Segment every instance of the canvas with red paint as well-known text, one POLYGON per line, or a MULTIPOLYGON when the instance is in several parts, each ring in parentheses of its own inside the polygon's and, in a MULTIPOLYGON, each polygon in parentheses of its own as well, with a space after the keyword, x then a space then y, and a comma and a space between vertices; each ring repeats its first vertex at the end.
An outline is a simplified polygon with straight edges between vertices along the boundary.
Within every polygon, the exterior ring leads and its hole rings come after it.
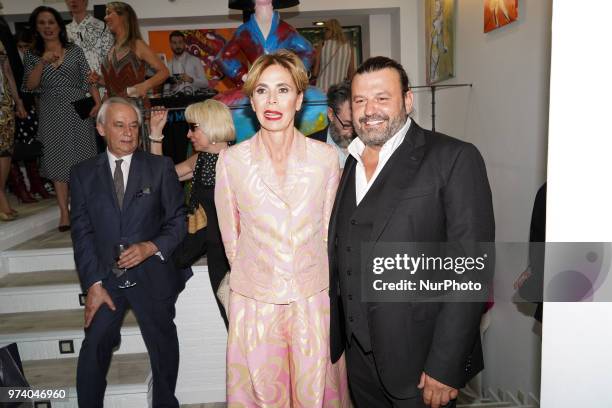
POLYGON ((489 32, 513 22, 518 19, 518 0, 484 0, 484 33, 489 32))

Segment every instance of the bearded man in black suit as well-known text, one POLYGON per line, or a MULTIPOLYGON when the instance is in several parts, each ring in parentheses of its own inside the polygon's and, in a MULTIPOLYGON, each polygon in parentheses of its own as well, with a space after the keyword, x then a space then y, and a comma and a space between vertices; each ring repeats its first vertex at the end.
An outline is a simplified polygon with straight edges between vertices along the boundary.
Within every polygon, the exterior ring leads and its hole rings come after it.
POLYGON ((473 145, 447 136, 422 129, 407 114, 412 111, 413 99, 407 75, 400 64, 386 57, 373 57, 364 62, 352 79, 351 98, 353 123, 358 136, 348 147, 349 154, 340 183, 330 221, 328 246, 330 267, 331 353, 333 363, 345 352, 352 398, 358 407, 452 407, 461 387, 484 367, 478 326, 485 305, 480 302, 364 302, 361 295, 362 247, 364 243, 405 242, 490 242, 494 240, 494 220, 490 190, 483 158, 473 145))

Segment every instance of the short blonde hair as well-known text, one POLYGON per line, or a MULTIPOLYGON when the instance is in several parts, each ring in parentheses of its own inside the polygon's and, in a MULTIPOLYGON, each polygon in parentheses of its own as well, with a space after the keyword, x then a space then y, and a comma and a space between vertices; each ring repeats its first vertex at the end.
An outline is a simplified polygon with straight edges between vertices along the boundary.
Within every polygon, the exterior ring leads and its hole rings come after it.
POLYGON ((185 117, 188 122, 194 123, 198 123, 200 127, 211 143, 222 142, 226 142, 235 140, 235 129, 232 117, 229 108, 224 104, 216 100, 208 99, 208 100, 189 105, 185 111, 185 117))
POLYGON ((264 70, 273 65, 278 65, 286 69, 290 74, 296 86, 298 94, 304 92, 308 86, 308 74, 302 61, 296 54, 288 50, 280 49, 275 52, 270 54, 264 54, 257 58, 251 67, 248 73, 247 78, 243 87, 243 91, 247 96, 251 97, 258 82, 264 70))

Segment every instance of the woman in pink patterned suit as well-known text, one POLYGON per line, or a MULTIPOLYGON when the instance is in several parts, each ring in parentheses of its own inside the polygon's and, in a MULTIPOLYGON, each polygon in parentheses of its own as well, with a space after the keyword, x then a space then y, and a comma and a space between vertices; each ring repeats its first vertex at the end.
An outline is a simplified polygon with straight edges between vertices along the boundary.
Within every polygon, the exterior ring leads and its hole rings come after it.
POLYGON ((231 265, 227 362, 227 402, 230 407, 340 407, 350 406, 344 359, 332 366, 329 354, 329 326, 328 265, 326 245, 328 223, 339 178, 338 160, 333 147, 307 138, 294 127, 294 114, 301 108, 304 91, 308 84, 307 74, 300 59, 290 51, 280 50, 273 54, 261 55, 252 66, 243 89, 249 98, 262 128, 254 137, 221 153, 218 160, 215 196, 220 228, 228 260, 231 265))

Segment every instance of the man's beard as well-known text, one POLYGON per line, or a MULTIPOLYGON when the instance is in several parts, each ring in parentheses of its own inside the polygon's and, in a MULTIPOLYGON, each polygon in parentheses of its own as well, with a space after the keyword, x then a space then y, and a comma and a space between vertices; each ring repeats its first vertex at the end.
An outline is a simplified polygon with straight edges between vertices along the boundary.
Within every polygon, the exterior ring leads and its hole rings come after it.
POLYGON ((340 133, 340 130, 336 127, 334 123, 332 122, 329 127, 329 132, 332 139, 340 148, 347 148, 351 141, 351 139, 348 139, 340 133))
POLYGON ((359 118, 359 125, 354 128, 359 137, 366 146, 381 146, 398 132, 404 125, 407 119, 407 113, 405 107, 403 107, 400 113, 397 117, 390 118, 386 115, 382 114, 375 114, 359 118), (366 130, 365 127, 366 120, 382 120, 387 122, 387 125, 378 129, 366 130))
POLYGON ((183 48, 184 49, 177 50, 173 50, 174 55, 176 56, 180 56, 184 53, 185 49, 183 48))

